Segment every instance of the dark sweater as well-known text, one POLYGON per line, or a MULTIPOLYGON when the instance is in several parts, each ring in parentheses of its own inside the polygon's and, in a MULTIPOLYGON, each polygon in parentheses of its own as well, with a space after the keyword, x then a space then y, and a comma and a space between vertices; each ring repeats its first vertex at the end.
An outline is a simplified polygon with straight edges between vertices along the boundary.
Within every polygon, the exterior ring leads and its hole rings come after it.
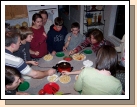
POLYGON ((54 51, 59 52, 63 51, 64 41, 65 38, 67 34, 68 33, 66 27, 65 29, 64 25, 60 31, 56 31, 53 29, 54 25, 53 24, 50 28, 50 29, 47 35, 48 36, 47 39, 47 44, 48 50, 51 54, 53 50, 54 51))

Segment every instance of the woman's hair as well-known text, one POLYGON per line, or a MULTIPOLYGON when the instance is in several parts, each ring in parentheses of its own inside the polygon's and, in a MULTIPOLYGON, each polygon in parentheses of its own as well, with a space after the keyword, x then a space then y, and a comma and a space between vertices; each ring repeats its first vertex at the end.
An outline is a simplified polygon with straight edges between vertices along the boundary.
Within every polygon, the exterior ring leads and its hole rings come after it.
POLYGON ((15 45, 18 41, 19 36, 20 38, 20 34, 15 31, 7 31, 9 32, 5 32, 5 46, 7 46, 7 47, 11 45, 13 43, 15 43, 15 45))
MULTIPOLYGON (((37 18, 41 18, 42 20, 42 18, 41 14, 37 13, 35 13, 32 17, 32 21, 34 21, 35 22, 37 18)), ((33 26, 33 23, 32 24, 33 26)))
POLYGON ((111 72, 111 75, 115 76, 117 68, 117 53, 114 47, 107 45, 105 45, 103 46, 99 49, 97 53, 96 66, 95 68, 99 70, 103 70, 103 69, 107 70, 111 72))
POLYGON ((19 76, 17 77, 21 78, 21 74, 16 68, 8 66, 5 66, 5 87, 7 85, 11 85, 15 80, 15 76, 19 76))
POLYGON ((71 28, 76 28, 80 29, 80 26, 78 22, 75 22, 71 24, 71 28))
POLYGON ((32 32, 31 28, 22 26, 22 27, 19 28, 19 32, 21 40, 22 40, 26 39, 28 35, 32 35, 33 34, 33 30, 32 32))
POLYGON ((63 19, 60 17, 56 17, 54 21, 55 25, 59 26, 63 26, 63 19))
POLYGON ((91 38, 91 36, 95 37, 93 38, 96 39, 99 44, 104 38, 103 33, 98 29, 92 29, 94 30, 90 30, 87 34, 87 36, 91 38))
POLYGON ((48 19, 48 14, 46 10, 42 10, 38 12, 40 13, 38 14, 46 14, 48 19))

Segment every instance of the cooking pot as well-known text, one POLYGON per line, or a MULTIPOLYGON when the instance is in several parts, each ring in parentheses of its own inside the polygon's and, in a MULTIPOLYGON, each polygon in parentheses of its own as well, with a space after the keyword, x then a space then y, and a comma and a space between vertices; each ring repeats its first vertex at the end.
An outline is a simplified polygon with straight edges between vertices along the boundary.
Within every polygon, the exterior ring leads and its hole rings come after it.
POLYGON ((73 69, 73 67, 71 67, 71 64, 67 62, 62 62, 58 64, 54 65, 56 66, 51 67, 55 69, 59 72, 66 71, 71 72, 73 69))

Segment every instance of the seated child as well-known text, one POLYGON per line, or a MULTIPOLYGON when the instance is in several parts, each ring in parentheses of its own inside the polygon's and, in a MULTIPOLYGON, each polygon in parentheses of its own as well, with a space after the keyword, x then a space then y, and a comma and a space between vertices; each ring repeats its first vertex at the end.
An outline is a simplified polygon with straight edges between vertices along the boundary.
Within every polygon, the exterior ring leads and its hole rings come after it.
POLYGON ((71 29, 71 33, 68 33, 65 39, 65 47, 64 45, 63 50, 66 50, 64 51, 68 50, 69 51, 74 49, 75 48, 85 40, 85 36, 84 36, 79 33, 80 27, 79 23, 75 22, 73 24, 72 22, 71 29))
POLYGON ((21 73, 15 68, 9 66, 5 66, 5 95, 30 95, 28 93, 24 92, 17 92, 17 90, 16 90, 20 83, 21 83, 21 79, 20 79, 21 77, 21 73))
POLYGON ((68 33, 66 28, 65 27, 64 25, 63 27, 63 19, 60 17, 56 17, 54 21, 54 25, 51 26, 49 31, 48 32, 47 37, 48 35, 47 39, 47 43, 48 51, 53 55, 57 54, 56 53, 56 52, 60 52, 63 51, 64 41, 65 38, 67 34, 68 33))

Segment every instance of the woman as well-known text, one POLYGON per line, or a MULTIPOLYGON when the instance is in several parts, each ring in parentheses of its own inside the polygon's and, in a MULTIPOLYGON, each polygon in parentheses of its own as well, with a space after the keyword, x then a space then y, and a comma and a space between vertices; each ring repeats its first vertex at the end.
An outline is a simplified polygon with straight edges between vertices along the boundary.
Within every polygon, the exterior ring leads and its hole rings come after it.
POLYGON ((96 65, 95 68, 88 67, 82 70, 79 75, 77 80, 74 86, 74 89, 77 91, 81 91, 82 89, 82 93, 80 94, 87 95, 121 95, 122 93, 122 85, 120 81, 116 78, 114 77, 116 73, 117 59, 117 53, 115 49, 111 46, 105 45, 106 46, 102 46, 97 53, 96 65))
POLYGON ((33 34, 33 38, 30 44, 30 49, 35 52, 38 52, 35 54, 31 54, 31 57, 35 59, 36 57, 36 59, 39 58, 43 57, 46 53, 47 55, 47 46, 46 42, 47 36, 44 30, 42 19, 41 15, 39 13, 35 13, 32 18, 33 24, 31 28, 33 32, 34 36, 33 34))
POLYGON ((105 39, 104 38, 103 34, 99 29, 95 29, 93 30, 88 32, 88 36, 83 43, 82 43, 74 49, 72 51, 71 50, 69 54, 73 54, 78 52, 85 48, 89 45, 91 45, 92 50, 96 53, 99 49, 101 47, 104 45, 110 45, 114 47, 114 45, 110 42, 105 39))

